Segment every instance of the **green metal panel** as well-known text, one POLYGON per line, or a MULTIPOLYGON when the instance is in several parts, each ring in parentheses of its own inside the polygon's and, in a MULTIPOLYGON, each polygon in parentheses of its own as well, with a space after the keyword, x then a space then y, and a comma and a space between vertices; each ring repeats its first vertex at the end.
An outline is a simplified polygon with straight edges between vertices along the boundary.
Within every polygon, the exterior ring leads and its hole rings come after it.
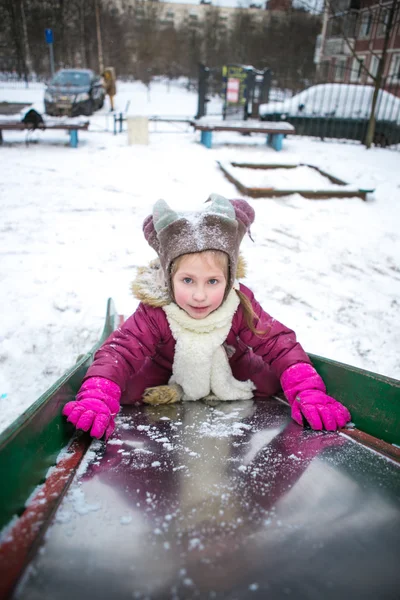
POLYGON ((352 420, 357 428, 391 444, 400 445, 400 381, 318 356, 309 354, 314 365, 326 384, 328 393, 348 407, 352 415, 352 420))
MULTIPOLYGON (((323 138, 340 138, 364 141, 368 126, 368 119, 362 118, 348 118, 323 116, 295 115, 289 115, 285 113, 271 113, 262 115, 261 120, 266 121, 280 121, 283 119, 294 126, 297 135, 312 136, 323 138)), ((400 143, 400 126, 395 121, 383 120, 379 120, 376 124, 376 140, 378 144, 384 146, 400 143)))
POLYGON ((117 326, 117 317, 113 301, 109 299, 104 327, 99 342, 70 369, 0 435, 0 478, 2 491, 0 497, 0 531, 14 515, 19 515, 23 510, 27 499, 34 489, 44 481, 48 469, 55 464, 57 455, 68 443, 74 430, 72 426, 68 426, 61 412, 65 403, 73 399, 90 364, 97 349, 117 326))

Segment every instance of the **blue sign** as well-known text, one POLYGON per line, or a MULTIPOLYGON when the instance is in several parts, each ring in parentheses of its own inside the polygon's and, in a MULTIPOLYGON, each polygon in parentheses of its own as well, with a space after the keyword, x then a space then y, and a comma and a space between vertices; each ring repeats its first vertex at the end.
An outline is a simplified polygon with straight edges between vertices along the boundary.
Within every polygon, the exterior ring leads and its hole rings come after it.
POLYGON ((53 30, 51 29, 45 29, 45 39, 47 44, 52 44, 53 42, 53 30))

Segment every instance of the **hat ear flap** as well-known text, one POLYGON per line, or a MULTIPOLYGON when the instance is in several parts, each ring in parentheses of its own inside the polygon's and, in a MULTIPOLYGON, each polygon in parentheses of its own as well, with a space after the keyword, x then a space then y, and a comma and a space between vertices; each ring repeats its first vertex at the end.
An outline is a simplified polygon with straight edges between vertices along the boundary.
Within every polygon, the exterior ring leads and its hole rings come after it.
POLYGON ((178 214, 170 208, 164 200, 160 199, 155 204, 153 208, 153 221, 156 232, 159 233, 163 229, 175 221, 179 219, 178 214))
POLYGON ((149 215, 145 220, 143 224, 143 230, 145 238, 149 245, 155 249, 158 254, 160 248, 159 243, 155 229, 152 215, 149 215))
POLYGON ((212 193, 206 202, 210 202, 210 206, 206 210, 213 213, 218 214, 227 218, 234 220, 235 218, 235 211, 230 201, 222 196, 212 193))
POLYGON ((238 221, 242 222, 248 231, 250 230, 250 227, 254 221, 255 217, 255 211, 248 202, 242 199, 238 199, 236 200, 232 200, 230 201, 234 208, 235 214, 238 221))

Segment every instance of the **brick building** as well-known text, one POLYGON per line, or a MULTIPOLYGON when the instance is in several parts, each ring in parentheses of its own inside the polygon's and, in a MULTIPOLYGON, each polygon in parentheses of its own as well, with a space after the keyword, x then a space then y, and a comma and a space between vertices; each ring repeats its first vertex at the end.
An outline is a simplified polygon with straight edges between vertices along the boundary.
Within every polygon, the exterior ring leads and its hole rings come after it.
MULTIPOLYGON (((236 14, 241 11, 250 11, 254 16, 256 20, 262 20, 265 15, 262 5, 254 3, 247 8, 218 6, 212 4, 211 0, 200 0, 198 4, 190 4, 183 2, 172 2, 153 0, 129 0, 123 5, 132 11, 138 21, 145 18, 147 13, 148 1, 153 8, 161 25, 179 27, 184 25, 190 28, 195 28, 201 24, 205 20, 207 13, 210 9, 218 9, 219 17, 219 27, 227 29, 232 28, 236 14)), ((122 5, 120 0, 112 0, 118 9, 122 10, 122 5)), ((283 0, 274 0, 279 2, 283 0)))
POLYGON ((372 80, 363 64, 374 77, 377 72, 382 53, 386 30, 389 22, 390 10, 394 11, 387 52, 387 56, 383 75, 385 79, 385 89, 400 96, 400 0, 391 0, 380 4, 375 0, 328 0, 325 11, 321 36, 319 42, 319 51, 317 55, 318 70, 321 77, 326 81, 360 84, 371 84, 372 80))

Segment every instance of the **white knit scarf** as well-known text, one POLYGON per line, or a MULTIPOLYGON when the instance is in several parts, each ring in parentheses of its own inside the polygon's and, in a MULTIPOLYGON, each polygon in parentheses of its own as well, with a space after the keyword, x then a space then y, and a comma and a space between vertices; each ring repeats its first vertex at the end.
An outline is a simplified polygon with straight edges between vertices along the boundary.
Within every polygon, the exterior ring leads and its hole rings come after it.
POLYGON ((235 291, 231 290, 225 302, 216 310, 203 319, 194 319, 174 303, 169 304, 163 307, 172 333, 176 342, 172 376, 169 383, 178 383, 183 389, 183 400, 196 400, 207 397, 211 393, 221 400, 244 400, 253 398, 252 391, 255 387, 251 380, 241 381, 234 378, 228 361, 226 352, 222 345, 225 341, 231 328, 232 320, 240 301, 235 291))

